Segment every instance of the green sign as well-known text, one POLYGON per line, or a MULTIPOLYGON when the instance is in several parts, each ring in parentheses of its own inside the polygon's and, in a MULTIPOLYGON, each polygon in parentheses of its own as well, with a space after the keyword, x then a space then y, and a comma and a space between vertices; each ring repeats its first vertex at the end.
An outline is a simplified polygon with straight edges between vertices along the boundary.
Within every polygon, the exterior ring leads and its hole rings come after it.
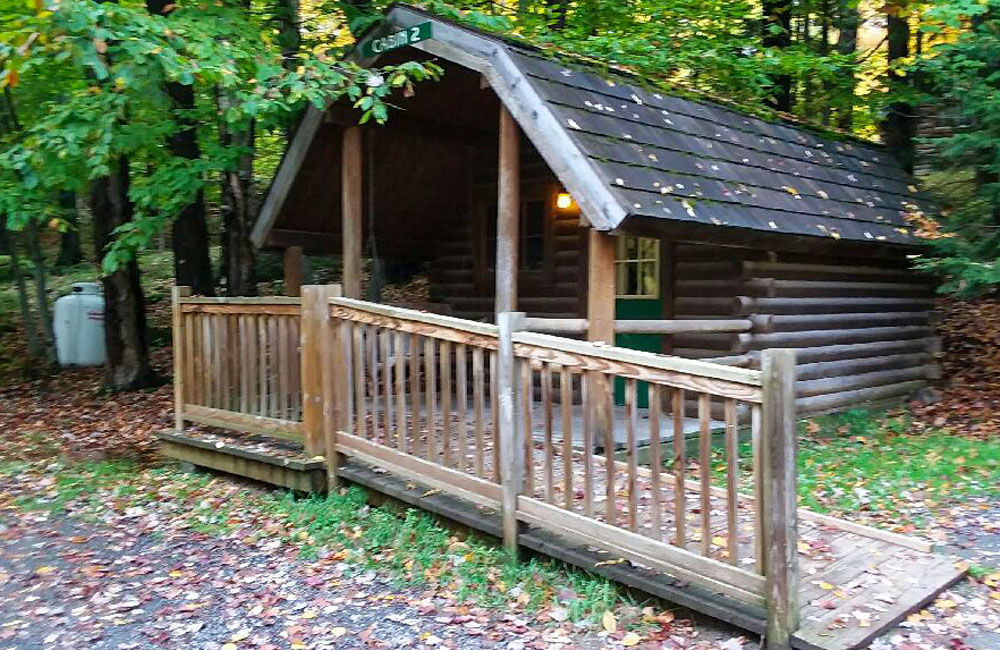
POLYGON ((428 40, 432 38, 432 24, 429 20, 408 28, 397 31, 388 35, 371 38, 362 44, 362 56, 366 58, 377 56, 386 52, 404 47, 428 40))

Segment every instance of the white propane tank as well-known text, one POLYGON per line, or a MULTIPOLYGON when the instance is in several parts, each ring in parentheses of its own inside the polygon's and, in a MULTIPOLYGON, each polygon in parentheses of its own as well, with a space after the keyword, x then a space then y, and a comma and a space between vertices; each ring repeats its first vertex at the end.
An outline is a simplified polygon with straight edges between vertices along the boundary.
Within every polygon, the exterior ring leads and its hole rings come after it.
POLYGON ((63 366, 102 366, 106 360, 105 328, 104 319, 104 300, 99 283, 84 282, 72 284, 72 293, 57 299, 54 309, 54 332, 56 343, 58 363, 63 366))

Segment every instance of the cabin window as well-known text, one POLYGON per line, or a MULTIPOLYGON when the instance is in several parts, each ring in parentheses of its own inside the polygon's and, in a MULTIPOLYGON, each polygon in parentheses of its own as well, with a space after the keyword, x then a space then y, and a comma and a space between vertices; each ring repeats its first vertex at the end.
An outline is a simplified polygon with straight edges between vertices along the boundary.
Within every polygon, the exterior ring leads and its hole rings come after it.
POLYGON ((619 236, 616 242, 615 276, 617 297, 628 299, 659 299, 660 256, 659 251, 659 239, 628 236, 619 236))
MULTIPOLYGON (((524 270, 543 270, 545 262, 546 240, 547 201, 533 198, 521 202, 518 255, 520 268, 524 270)), ((485 267, 493 270, 495 266, 497 243, 497 206, 491 203, 483 213, 485 238, 486 236, 485 267)))

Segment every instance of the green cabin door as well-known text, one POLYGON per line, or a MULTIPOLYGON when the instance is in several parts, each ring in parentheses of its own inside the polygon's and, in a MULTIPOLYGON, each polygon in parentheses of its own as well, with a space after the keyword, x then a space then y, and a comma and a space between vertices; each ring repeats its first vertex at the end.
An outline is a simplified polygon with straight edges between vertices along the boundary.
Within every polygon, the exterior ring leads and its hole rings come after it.
MULTIPOLYGON (((659 239, 627 236, 619 236, 616 242, 615 276, 616 296, 616 319, 661 319, 663 314, 663 296, 660 285, 660 243, 659 239)), ((614 339, 617 346, 654 352, 662 352, 662 336, 655 334, 617 334, 614 339)), ((615 403, 621 405, 625 402, 624 380, 618 377, 615 381, 615 403)), ((641 408, 648 407, 648 389, 645 381, 638 384, 638 403, 641 408)))

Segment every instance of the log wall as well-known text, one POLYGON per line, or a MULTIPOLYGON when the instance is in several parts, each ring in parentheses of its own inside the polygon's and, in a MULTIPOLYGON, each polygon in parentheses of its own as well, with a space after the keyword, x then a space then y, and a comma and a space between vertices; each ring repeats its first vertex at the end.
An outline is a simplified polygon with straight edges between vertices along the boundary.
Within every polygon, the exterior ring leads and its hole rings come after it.
POLYGON ((674 268, 676 275, 674 308, 678 318, 748 318, 754 323, 750 333, 712 333, 675 335, 673 353, 692 358, 741 357, 744 365, 759 369, 762 350, 770 348, 796 348, 798 360, 797 403, 800 413, 815 413, 846 409, 864 402, 901 401, 940 376, 934 358, 940 346, 934 334, 933 287, 920 276, 907 269, 905 259, 894 261, 826 257, 693 245, 677 245, 674 268))
MULTIPOLYGON (((524 269, 524 259, 519 263, 517 309, 535 317, 572 318, 585 316, 586 307, 585 247, 587 230, 579 226, 579 212, 575 206, 566 210, 555 209, 553 204, 560 185, 527 141, 522 141, 521 172, 521 192, 523 200, 547 200, 545 260, 540 268, 524 269)), ((432 302, 447 305, 449 314, 462 318, 493 321, 494 315, 495 278, 483 228, 486 224, 482 210, 496 202, 496 163, 492 158, 481 156, 475 160, 475 182, 470 191, 473 197, 471 213, 461 218, 448 221, 437 235, 440 253, 430 262, 430 298, 432 302)))

